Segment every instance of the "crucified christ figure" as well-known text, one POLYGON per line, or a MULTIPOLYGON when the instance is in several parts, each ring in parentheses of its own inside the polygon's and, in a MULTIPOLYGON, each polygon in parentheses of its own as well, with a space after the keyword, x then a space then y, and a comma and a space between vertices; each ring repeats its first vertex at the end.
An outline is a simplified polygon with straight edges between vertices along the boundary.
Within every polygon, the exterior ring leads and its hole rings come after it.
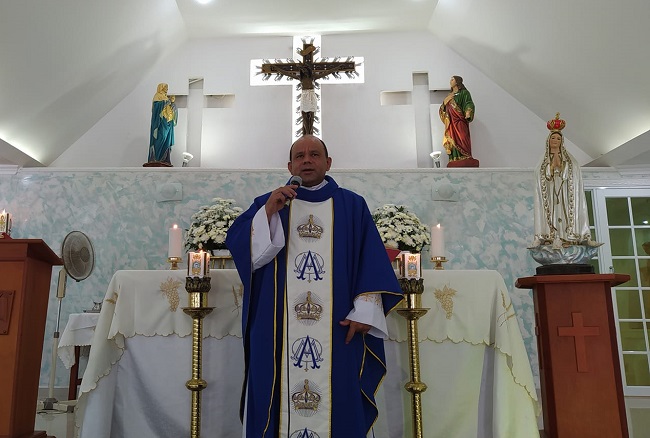
POLYGON ((324 61, 314 62, 313 58, 319 51, 312 42, 303 40, 303 48, 297 52, 303 58, 302 62, 292 61, 271 63, 266 61, 262 64, 261 73, 265 75, 265 80, 276 74, 276 80, 286 77, 300 81, 302 122, 301 135, 314 134, 314 120, 318 105, 315 90, 318 85, 316 81, 331 75, 339 78, 339 73, 343 72, 350 76, 357 75, 354 61, 350 58, 340 62, 337 58, 332 61, 324 61))

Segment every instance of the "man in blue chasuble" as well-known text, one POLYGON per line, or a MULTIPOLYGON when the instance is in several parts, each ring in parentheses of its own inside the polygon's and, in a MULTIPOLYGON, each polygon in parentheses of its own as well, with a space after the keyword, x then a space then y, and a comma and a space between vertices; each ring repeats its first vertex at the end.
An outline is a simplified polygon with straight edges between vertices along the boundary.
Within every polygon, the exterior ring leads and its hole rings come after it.
POLYGON ((246 367, 241 409, 244 437, 331 438, 362 438, 372 435, 372 427, 377 417, 375 394, 386 372, 383 341, 388 336, 385 315, 402 300, 401 290, 365 201, 361 196, 340 187, 327 173, 332 163, 325 144, 315 136, 305 135, 291 146, 288 169, 291 174, 302 178, 302 185, 285 185, 255 199, 251 207, 238 218, 229 230, 226 241, 244 285, 242 324, 246 367))

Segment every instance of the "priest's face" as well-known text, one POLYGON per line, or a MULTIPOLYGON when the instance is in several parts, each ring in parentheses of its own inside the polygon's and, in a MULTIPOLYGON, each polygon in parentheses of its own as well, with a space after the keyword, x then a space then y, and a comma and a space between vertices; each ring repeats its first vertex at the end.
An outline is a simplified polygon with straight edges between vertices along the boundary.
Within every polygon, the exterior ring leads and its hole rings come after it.
POLYGON ((288 162, 288 169, 290 173, 301 177, 304 186, 309 187, 320 184, 324 179, 326 172, 330 169, 331 163, 331 158, 327 154, 324 144, 315 136, 308 135, 302 137, 293 144, 291 151, 291 161, 288 162))

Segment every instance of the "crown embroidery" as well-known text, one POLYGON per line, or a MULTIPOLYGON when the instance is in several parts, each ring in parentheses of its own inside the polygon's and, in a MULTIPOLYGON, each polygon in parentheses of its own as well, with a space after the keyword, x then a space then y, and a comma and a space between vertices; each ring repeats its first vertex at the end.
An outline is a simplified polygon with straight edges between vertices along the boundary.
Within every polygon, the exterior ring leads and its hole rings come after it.
POLYGON ((323 307, 312 300, 311 290, 307 292, 306 300, 295 305, 294 308, 298 320, 307 321, 319 321, 321 317, 323 311, 323 307))
POLYGON ((311 390, 309 386, 309 380, 305 378, 303 389, 292 394, 291 397, 295 410, 301 415, 306 416, 310 416, 317 412, 320 403, 321 397, 317 392, 311 390))
POLYGON ((310 214, 307 224, 302 224, 297 227, 297 230, 300 237, 305 238, 311 238, 320 239, 323 232, 323 227, 320 226, 314 223, 314 218, 312 214, 310 214))

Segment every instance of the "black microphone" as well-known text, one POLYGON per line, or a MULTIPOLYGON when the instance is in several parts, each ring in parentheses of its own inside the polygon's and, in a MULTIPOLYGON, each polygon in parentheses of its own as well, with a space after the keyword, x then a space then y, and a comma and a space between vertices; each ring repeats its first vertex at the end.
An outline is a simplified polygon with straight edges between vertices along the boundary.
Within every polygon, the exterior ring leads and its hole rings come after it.
MULTIPOLYGON (((300 187, 302 184, 302 180, 301 176, 293 175, 290 179, 287 185, 300 187)), ((291 198, 288 198, 285 203, 285 205, 289 205, 291 201, 291 198)))
POLYGON ((302 184, 302 179, 300 176, 294 175, 290 178, 290 179, 287 185, 297 185, 299 188, 302 184))

